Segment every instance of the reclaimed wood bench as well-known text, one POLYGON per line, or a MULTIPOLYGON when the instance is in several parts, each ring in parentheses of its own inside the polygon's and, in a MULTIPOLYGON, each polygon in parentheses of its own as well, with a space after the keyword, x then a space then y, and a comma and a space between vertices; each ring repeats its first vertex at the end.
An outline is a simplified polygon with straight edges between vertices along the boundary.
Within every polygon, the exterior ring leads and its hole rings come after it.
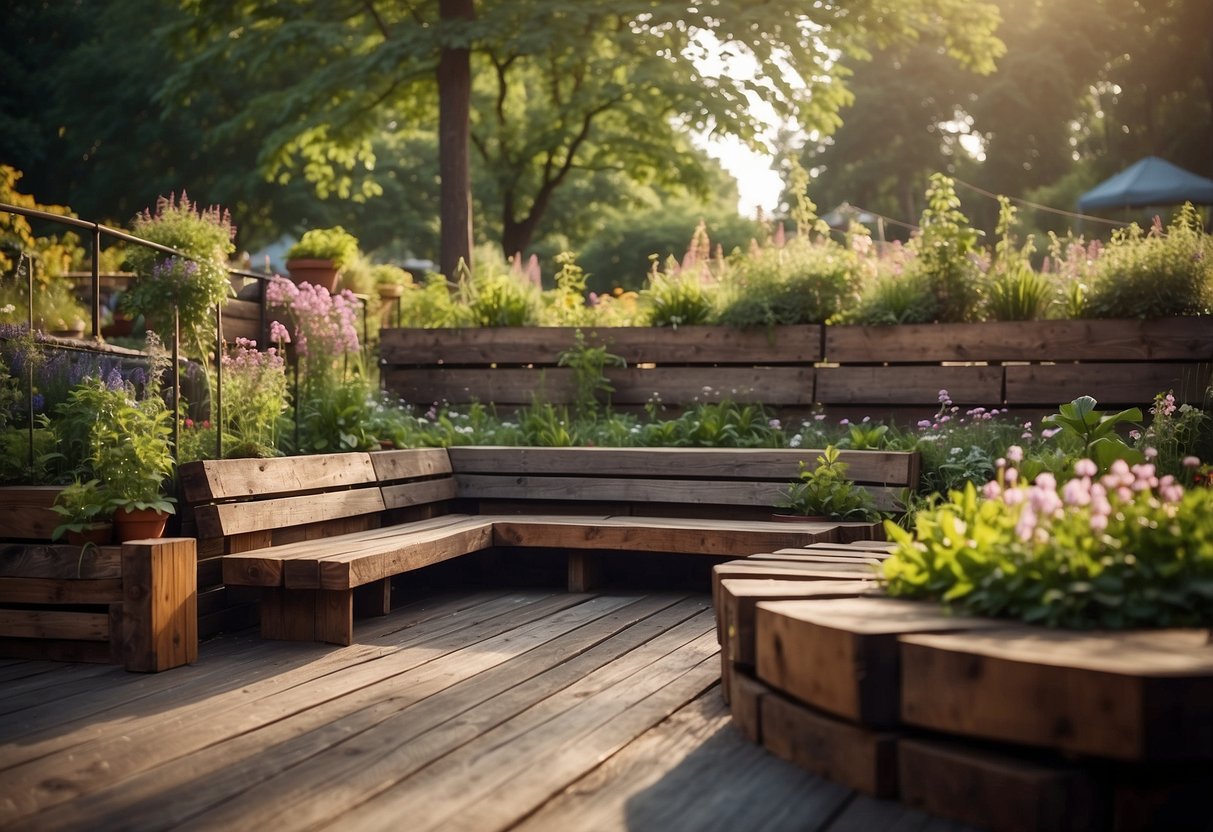
MULTIPOLYGON (((268 460, 209 461, 182 466, 182 484, 201 540, 208 549, 222 548, 222 575, 225 585, 261 588, 261 631, 265 637, 351 643, 354 614, 385 614, 390 606, 391 577, 492 547, 555 549, 568 552, 570 590, 583 591, 597 579, 590 553, 623 551, 698 554, 725 558, 837 540, 843 532, 871 536, 879 529, 872 524, 772 521, 770 507, 810 452, 725 452, 696 449, 597 449, 461 448, 398 451, 268 460)), ((864 477, 878 477, 884 499, 917 477, 916 455, 878 453, 867 459, 861 454, 851 456, 864 477)))

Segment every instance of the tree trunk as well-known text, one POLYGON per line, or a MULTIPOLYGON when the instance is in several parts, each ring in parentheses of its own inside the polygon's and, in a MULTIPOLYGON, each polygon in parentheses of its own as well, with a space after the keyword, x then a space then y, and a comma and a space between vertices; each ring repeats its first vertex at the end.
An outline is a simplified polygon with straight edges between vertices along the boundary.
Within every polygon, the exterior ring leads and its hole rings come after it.
MULTIPOLYGON (((461 261, 471 268, 472 224, 469 146, 471 69, 470 64, 470 50, 465 46, 459 47, 443 46, 440 53, 437 75, 440 104, 439 124, 440 220, 440 270, 449 279, 456 279, 461 261)), ((475 19, 474 0, 439 0, 439 11, 442 22, 475 19)))

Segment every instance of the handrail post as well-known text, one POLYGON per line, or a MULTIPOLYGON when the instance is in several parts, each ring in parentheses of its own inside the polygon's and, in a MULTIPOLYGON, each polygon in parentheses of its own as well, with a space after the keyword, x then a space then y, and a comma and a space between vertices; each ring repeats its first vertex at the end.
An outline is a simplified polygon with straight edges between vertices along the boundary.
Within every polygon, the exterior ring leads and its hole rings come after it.
POLYGON ((173 412, 174 416, 173 433, 173 456, 175 464, 180 462, 180 445, 181 411, 180 407, 181 389, 180 358, 179 341, 180 335, 179 310, 174 303, 173 316, 172 371, 173 399, 173 412))
POLYGON ((26 390, 28 425, 27 431, 28 439, 28 464, 31 478, 34 472, 35 453, 34 426, 35 413, 33 393, 33 371, 34 358, 32 345, 34 337, 34 262, 32 256, 22 250, 18 260, 18 265, 24 258, 27 274, 27 296, 28 332, 31 344, 30 353, 26 358, 26 390))
POLYGON ((100 339, 100 273, 99 260, 101 252, 101 235, 100 226, 94 226, 92 234, 92 261, 91 276, 92 298, 91 308, 92 340, 100 339))
POLYGON ((222 393, 223 385, 223 359, 225 354, 222 324, 222 302, 216 305, 216 382, 212 397, 213 411, 212 420, 216 433, 216 459, 223 459, 223 397, 222 393))

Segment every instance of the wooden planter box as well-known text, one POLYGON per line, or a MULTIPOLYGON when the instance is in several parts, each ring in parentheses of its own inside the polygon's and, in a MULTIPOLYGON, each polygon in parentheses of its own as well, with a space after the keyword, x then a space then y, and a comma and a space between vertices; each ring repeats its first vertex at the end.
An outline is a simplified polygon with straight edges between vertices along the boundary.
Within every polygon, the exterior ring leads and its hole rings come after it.
MULTIPOLYGON (((604 346, 627 361, 627 367, 607 369, 617 406, 639 406, 658 395, 664 405, 684 406, 696 401, 760 402, 777 411, 803 411, 818 404, 837 417, 855 414, 915 419, 938 409, 938 392, 945 388, 960 407, 1006 407, 1025 414, 1048 412, 1080 395, 1091 394, 1105 407, 1146 406, 1157 392, 1172 389, 1180 402, 1199 402, 1209 383, 1213 346, 1213 317, 1150 320, 1091 320, 888 326, 799 326, 750 331, 704 326, 678 328, 604 328, 583 330, 588 344, 604 346)), ((573 401, 572 371, 557 366, 560 353, 574 346, 574 328, 527 328, 382 330, 381 355, 387 387, 411 402, 492 403, 508 406, 527 405, 535 398, 559 404, 573 401)))
POLYGON ((129 542, 119 546, 91 547, 83 551, 75 546, 0 544, 0 656, 94 662, 122 664, 129 670, 155 672, 193 662, 198 654, 195 540, 180 538, 129 542))

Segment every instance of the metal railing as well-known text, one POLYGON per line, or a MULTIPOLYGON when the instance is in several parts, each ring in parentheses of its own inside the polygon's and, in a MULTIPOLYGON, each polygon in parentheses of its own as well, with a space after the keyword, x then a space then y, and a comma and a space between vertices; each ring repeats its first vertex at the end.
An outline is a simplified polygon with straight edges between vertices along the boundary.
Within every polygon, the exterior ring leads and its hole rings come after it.
MULTIPOLYGON (((100 260, 102 235, 141 246, 169 255, 201 263, 198 257, 105 225, 36 209, 0 202, 0 211, 69 227, 86 232, 90 242, 91 264, 91 334, 92 339, 100 338, 101 283, 100 260)), ((216 340, 216 384, 212 396, 212 421, 216 428, 216 458, 223 458, 222 405, 223 303, 215 306, 216 340)), ((173 431, 173 454, 176 459, 180 446, 181 409, 180 336, 179 310, 174 304, 172 330, 172 369, 171 378, 174 420, 173 431)), ((34 332, 34 272, 32 255, 22 252, 19 261, 24 260, 26 264, 28 300, 28 323, 30 332, 34 332)), ((31 365, 27 377, 27 398, 30 410, 29 463, 33 467, 34 444, 33 382, 31 365)), ((263 284, 272 279, 273 275, 237 269, 227 268, 228 276, 256 280, 263 284)), ((267 330, 266 293, 262 284, 259 299, 260 311, 259 329, 263 339, 267 330)))

